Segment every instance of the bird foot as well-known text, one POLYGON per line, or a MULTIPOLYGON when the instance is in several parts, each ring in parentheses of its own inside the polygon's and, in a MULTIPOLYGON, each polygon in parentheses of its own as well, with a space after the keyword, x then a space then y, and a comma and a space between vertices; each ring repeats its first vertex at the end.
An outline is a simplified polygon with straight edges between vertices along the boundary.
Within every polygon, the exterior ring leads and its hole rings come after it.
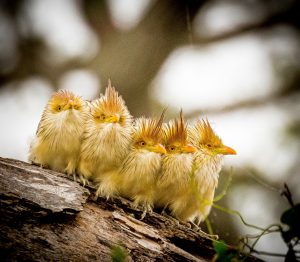
POLYGON ((154 213, 153 212, 153 210, 150 204, 145 204, 143 208, 143 212, 141 217, 140 220, 143 220, 148 212, 149 215, 150 214, 154 213))
POLYGON ((201 230, 201 229, 198 225, 191 221, 189 221, 188 224, 190 224, 190 228, 197 232, 201 236, 208 239, 213 240, 217 240, 220 238, 218 237, 220 236, 216 235, 209 234, 201 230))
POLYGON ((42 164, 32 161, 31 160, 30 164, 43 168, 42 164))
POLYGON ((165 206, 160 213, 160 214, 164 216, 168 216, 167 212, 165 211, 167 207, 165 206))
POLYGON ((72 174, 74 178, 74 175, 76 175, 75 173, 76 165, 73 165, 75 164, 71 161, 70 161, 67 166, 63 171, 64 173, 71 176, 72 174))
MULTIPOLYGON (((178 220, 174 217, 168 214, 165 210, 165 208, 161 211, 161 215, 162 215, 167 218, 173 221, 178 227, 180 225, 180 221, 178 220)), ((184 224, 186 224, 185 222, 184 224)))
POLYGON ((98 200, 97 199, 99 196, 107 199, 105 200, 107 201, 111 199, 112 201, 113 197, 113 196, 104 190, 102 186, 101 185, 99 186, 98 187, 96 191, 94 200, 98 200))
POLYGON ((39 167, 45 169, 52 169, 46 164, 39 163, 37 162, 31 161, 31 164, 39 167))
MULTIPOLYGON (((90 184, 91 183, 87 180, 89 179, 87 179, 81 175, 79 175, 79 181, 83 186, 84 187, 90 184)), ((76 177, 75 178, 76 180, 76 177)))

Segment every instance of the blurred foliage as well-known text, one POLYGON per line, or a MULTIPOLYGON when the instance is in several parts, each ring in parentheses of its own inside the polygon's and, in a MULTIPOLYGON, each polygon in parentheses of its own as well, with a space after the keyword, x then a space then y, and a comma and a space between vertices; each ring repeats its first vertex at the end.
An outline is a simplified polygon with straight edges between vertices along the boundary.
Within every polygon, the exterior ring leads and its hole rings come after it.
MULTIPOLYGON (((85 68, 97 73, 102 84, 106 84, 107 79, 111 77, 126 101, 129 108, 134 115, 150 115, 155 108, 155 101, 151 101, 149 94, 149 89, 153 80, 170 53, 182 46, 192 44, 196 46, 203 46, 237 36, 247 32, 269 29, 278 24, 286 24, 295 28, 300 28, 300 21, 299 17, 300 7, 299 1, 295 0, 281 1, 273 0, 265 1, 261 0, 251 3, 252 10, 260 10, 263 15, 262 19, 241 27, 237 27, 218 35, 208 36, 197 35, 192 29, 196 16, 215 1, 203 0, 176 0, 152 1, 150 7, 136 26, 127 31, 123 31, 115 26, 110 13, 108 1, 100 0, 83 0, 76 2, 82 15, 101 43, 101 47, 96 56, 87 61, 75 57, 60 63, 55 64, 44 56, 49 52, 44 38, 38 38, 31 29, 31 22, 30 17, 24 16, 24 7, 34 2, 27 0, 2 0, 0 4, 0 10, 8 17, 17 40, 14 53, 16 65, 7 70, 8 61, 0 61, 0 87, 9 82, 23 79, 29 76, 36 75, 47 78, 55 86, 62 75, 70 70, 75 69, 85 68)), ((285 74, 293 74, 288 79, 298 79, 299 72, 289 67, 285 74)), ((288 93, 298 89, 299 85, 292 81, 284 92, 288 93)), ((242 2, 247 6, 247 0, 242 2)), ((229 5, 235 1, 228 1, 229 5)))
MULTIPOLYGON (((216 253, 214 257, 213 261, 225 262, 234 261, 244 261, 250 254, 254 254, 278 257, 285 257, 285 261, 288 262, 300 261, 299 250, 295 248, 300 246, 300 203, 294 204, 291 193, 287 185, 285 183, 282 194, 288 201, 291 206, 290 208, 282 213, 280 220, 282 224, 272 224, 265 228, 263 228, 247 223, 240 213, 236 211, 216 205, 213 206, 229 214, 237 215, 245 226, 258 230, 260 233, 256 235, 247 235, 243 236, 239 239, 239 243, 235 246, 229 246, 223 241, 213 241, 213 246, 216 253), (268 234, 276 233, 280 232, 283 240, 286 244, 288 248, 287 254, 274 253, 256 250, 255 247, 260 239, 268 234), (289 227, 285 230, 285 225, 289 227), (248 242, 251 240, 252 243, 248 242)), ((213 233, 211 229, 209 233, 213 233)))
POLYGON ((126 262, 127 260, 127 255, 128 257, 126 249, 122 246, 120 245, 116 245, 111 248, 111 256, 112 262, 126 262))
POLYGON ((242 258, 240 257, 238 249, 237 249, 234 247, 230 247, 223 241, 215 241, 214 243, 213 241, 213 246, 216 253, 212 261, 215 262, 233 262, 242 261, 242 258))

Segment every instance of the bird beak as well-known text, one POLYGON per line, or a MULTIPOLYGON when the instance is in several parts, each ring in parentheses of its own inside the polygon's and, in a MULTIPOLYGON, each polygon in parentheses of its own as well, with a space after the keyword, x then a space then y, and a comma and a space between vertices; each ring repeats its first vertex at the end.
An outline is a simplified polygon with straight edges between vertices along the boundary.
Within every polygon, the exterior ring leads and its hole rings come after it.
POLYGON ((161 144, 157 144, 153 146, 149 149, 152 151, 156 153, 166 154, 166 150, 164 146, 161 144))
POLYGON ((120 118, 120 115, 118 114, 114 114, 116 115, 112 115, 109 120, 111 123, 115 123, 119 122, 120 118))
POLYGON ((69 100, 68 105, 69 107, 67 108, 73 108, 74 106, 74 101, 73 100, 69 100))
POLYGON ((182 152, 187 153, 193 153, 197 151, 197 148, 189 144, 187 145, 182 147, 182 152))
POLYGON ((229 147, 224 145, 225 146, 221 146, 223 147, 217 149, 217 151, 219 154, 228 155, 235 155, 237 154, 235 150, 229 147))

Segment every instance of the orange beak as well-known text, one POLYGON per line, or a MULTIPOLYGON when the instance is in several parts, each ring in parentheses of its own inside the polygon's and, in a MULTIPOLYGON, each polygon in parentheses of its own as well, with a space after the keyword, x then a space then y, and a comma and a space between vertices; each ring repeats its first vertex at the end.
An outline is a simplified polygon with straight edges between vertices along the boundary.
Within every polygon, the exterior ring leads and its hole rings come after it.
POLYGON ((74 106, 74 102, 71 98, 71 100, 69 100, 68 104, 69 108, 73 108, 74 106))
POLYGON ((182 152, 185 153, 193 153, 197 151, 197 148, 189 144, 187 145, 182 147, 182 152))
POLYGON ((120 115, 119 114, 115 114, 111 116, 109 120, 111 123, 115 123, 119 122, 120 118, 120 115))
POLYGON ((161 144, 158 144, 154 145, 152 148, 151 146, 151 151, 152 151, 156 153, 166 154, 166 150, 164 146, 161 144))
POLYGON ((222 148, 217 149, 217 151, 219 154, 228 155, 235 155, 237 154, 235 150, 230 147, 223 145, 225 146, 220 147, 222 148))

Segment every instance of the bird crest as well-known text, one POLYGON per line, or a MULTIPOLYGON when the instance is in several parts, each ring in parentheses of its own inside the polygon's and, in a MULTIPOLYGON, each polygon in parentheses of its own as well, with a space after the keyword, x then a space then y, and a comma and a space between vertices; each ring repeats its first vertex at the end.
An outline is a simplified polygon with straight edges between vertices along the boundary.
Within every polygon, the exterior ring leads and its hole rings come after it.
POLYGON ((54 93, 51 98, 49 102, 50 107, 54 109, 55 108, 60 105, 64 105, 68 104, 69 101, 72 100, 74 104, 79 105, 77 106, 82 106, 83 102, 82 98, 78 96, 67 90, 59 90, 59 91, 54 93))
POLYGON ((163 128, 163 132, 164 140, 165 144, 171 144, 175 143, 186 144, 187 142, 187 125, 184 120, 182 111, 181 109, 179 118, 175 119, 171 121, 163 128))
POLYGON ((222 141, 220 137, 216 135, 216 134, 212 128, 207 118, 205 119, 199 120, 195 125, 191 132, 191 139, 193 143, 199 146, 201 145, 205 145, 218 146, 222 145, 222 141))
POLYGON ((136 120, 136 133, 134 137, 135 141, 143 140, 146 141, 150 140, 154 142, 160 142, 162 138, 162 126, 165 113, 166 110, 164 109, 159 119, 155 118, 148 118, 142 117, 136 120))
POLYGON ((118 93, 112 85, 111 82, 110 78, 108 81, 108 85, 105 91, 105 94, 99 99, 95 101, 96 105, 96 107, 99 107, 103 113, 108 113, 123 112, 124 108, 125 110, 127 109, 125 105, 125 103, 122 97, 118 93))

